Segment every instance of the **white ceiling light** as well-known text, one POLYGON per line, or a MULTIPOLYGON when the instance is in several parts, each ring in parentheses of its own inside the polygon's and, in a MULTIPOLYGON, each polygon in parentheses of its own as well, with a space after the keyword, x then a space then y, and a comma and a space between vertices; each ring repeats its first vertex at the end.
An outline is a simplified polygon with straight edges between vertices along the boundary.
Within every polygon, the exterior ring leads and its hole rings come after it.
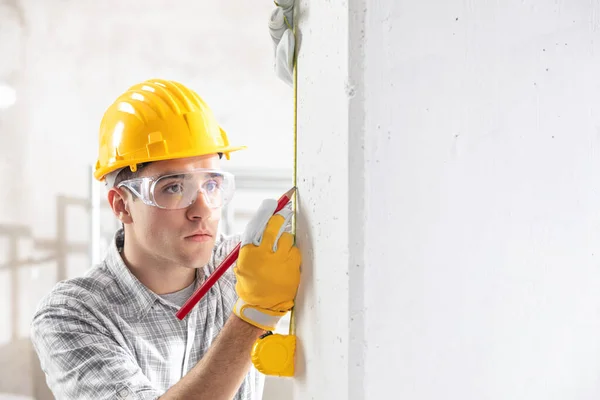
POLYGON ((16 100, 16 92, 14 88, 4 82, 0 82, 0 109, 8 108, 15 104, 16 100))

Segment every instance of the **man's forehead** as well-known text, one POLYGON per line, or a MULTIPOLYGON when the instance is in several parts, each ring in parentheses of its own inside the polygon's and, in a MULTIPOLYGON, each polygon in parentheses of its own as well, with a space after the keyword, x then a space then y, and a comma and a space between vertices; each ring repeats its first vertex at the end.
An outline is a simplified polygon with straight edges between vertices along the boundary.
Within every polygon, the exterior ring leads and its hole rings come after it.
POLYGON ((188 158, 165 160, 153 162, 141 170, 141 176, 151 176, 169 174, 169 173, 187 171, 201 168, 214 169, 220 169, 220 160, 217 154, 214 155, 193 157, 188 158))

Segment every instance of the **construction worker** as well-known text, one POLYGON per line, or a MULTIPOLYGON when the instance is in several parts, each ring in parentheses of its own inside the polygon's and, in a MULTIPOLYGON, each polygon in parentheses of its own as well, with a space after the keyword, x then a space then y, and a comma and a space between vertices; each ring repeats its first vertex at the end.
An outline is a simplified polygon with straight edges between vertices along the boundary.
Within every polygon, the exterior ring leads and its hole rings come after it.
POLYGON ((292 210, 286 208, 274 215, 276 200, 265 200, 241 236, 227 238, 217 233, 221 211, 234 194, 234 177, 221 169, 221 158, 229 159, 230 153, 244 148, 231 145, 207 104, 193 91, 177 82, 155 79, 137 84, 121 95, 107 110, 101 122, 95 178, 106 183, 110 208, 122 224, 101 264, 92 268, 85 276, 60 282, 40 303, 32 321, 32 340, 50 388, 57 399, 233 399, 262 399, 263 376, 252 365, 250 357, 252 347, 257 338, 274 328, 280 318, 290 310, 299 284, 301 256, 287 228, 292 210), (180 320, 174 314, 240 240, 242 245, 236 266, 228 271, 184 319, 180 320))

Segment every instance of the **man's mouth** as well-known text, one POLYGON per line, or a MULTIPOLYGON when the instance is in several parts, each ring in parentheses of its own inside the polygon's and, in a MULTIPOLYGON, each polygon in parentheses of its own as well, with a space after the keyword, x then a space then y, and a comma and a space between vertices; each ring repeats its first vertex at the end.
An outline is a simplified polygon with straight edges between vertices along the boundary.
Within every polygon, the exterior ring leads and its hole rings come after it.
POLYGON ((196 242, 207 242, 211 240, 213 236, 209 233, 204 231, 199 231, 185 237, 186 240, 188 240, 196 242))

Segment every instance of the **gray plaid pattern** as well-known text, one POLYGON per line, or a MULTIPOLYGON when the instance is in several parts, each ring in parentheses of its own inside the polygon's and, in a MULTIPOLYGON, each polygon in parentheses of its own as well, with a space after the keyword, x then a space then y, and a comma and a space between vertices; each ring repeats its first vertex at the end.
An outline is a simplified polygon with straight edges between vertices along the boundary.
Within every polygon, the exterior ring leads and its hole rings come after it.
MULTIPOLYGON (((41 301, 32 321, 32 341, 46 375, 48 384, 57 399, 156 399, 177 382, 202 358, 230 315, 237 296, 235 290, 235 276, 230 268, 182 322, 174 315, 178 307, 150 291, 133 276, 124 264, 119 252, 123 242, 123 232, 119 229, 103 263, 91 269, 85 276, 61 282, 41 301), (172 360, 182 360, 181 366, 172 360)), ((239 236, 228 238, 220 236, 208 265, 198 270, 196 286, 211 273, 240 240, 239 236)), ((252 367, 236 395, 234 400, 259 400, 262 396, 264 376, 252 367)))

